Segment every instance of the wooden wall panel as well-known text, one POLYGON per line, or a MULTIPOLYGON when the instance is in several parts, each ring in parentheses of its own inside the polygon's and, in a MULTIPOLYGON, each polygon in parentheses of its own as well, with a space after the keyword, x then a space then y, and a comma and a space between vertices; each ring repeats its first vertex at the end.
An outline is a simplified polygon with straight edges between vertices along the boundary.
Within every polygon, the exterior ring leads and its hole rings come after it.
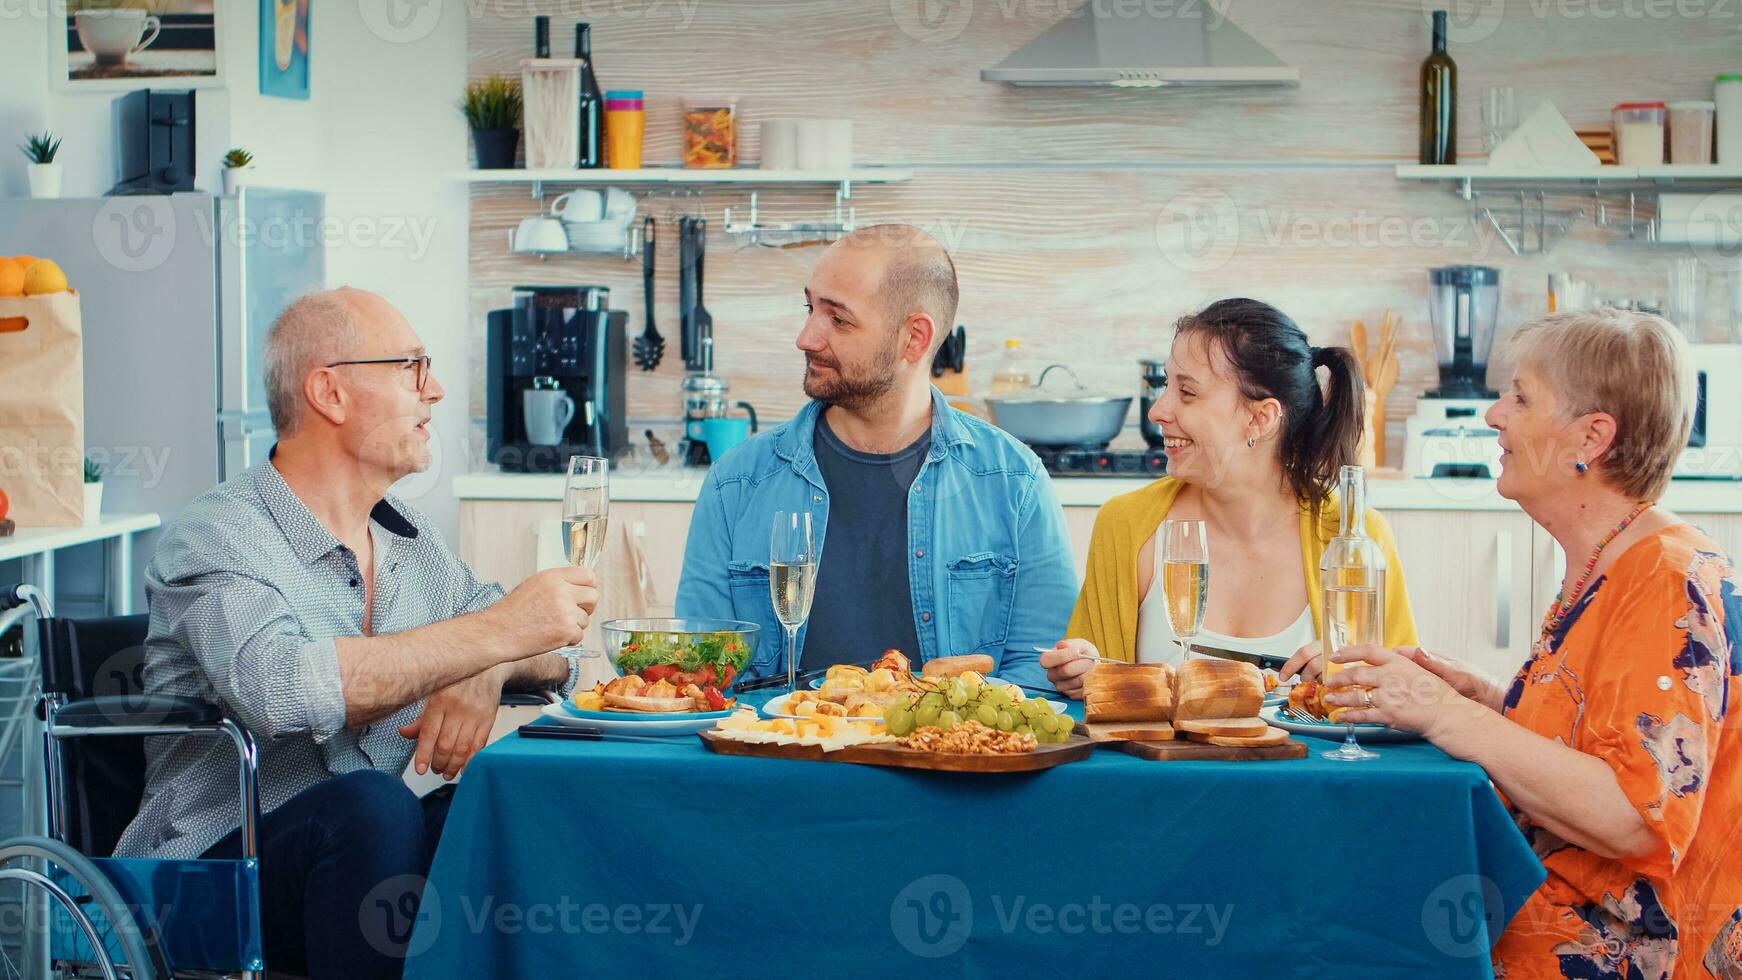
MULTIPOLYGON (((675 96, 688 91, 736 91, 746 120, 799 114, 853 116, 860 161, 917 168, 911 184, 856 188, 859 222, 911 221, 935 233, 958 261, 972 372, 984 379, 1005 337, 1021 338, 1039 358, 1070 363, 1092 387, 1135 394, 1137 358, 1165 352, 1173 319, 1218 297, 1243 294, 1269 300, 1295 317, 1319 345, 1344 341, 1353 317, 1375 322, 1386 308, 1404 315, 1402 379, 1389 404, 1391 453, 1400 460, 1402 421, 1436 378, 1425 305, 1428 267, 1474 261, 1503 269, 1503 331, 1543 309, 1547 273, 1563 269, 1595 281, 1603 297, 1660 297, 1670 253, 1619 243, 1585 223, 1552 256, 1516 258, 1445 189, 1395 181, 1389 164, 1413 158, 1416 67, 1426 48, 1426 24, 1415 0, 1245 0, 1231 9, 1236 22, 1303 70, 1302 87, 1286 91, 1125 92, 1102 90, 1027 91, 979 82, 977 73, 1039 32, 1058 11, 1049 0, 957 0, 973 17, 959 36, 929 44, 902 33, 894 15, 912 0, 868 4, 817 0, 705 0, 686 24, 675 0, 659 5, 515 4, 513 17, 480 3, 471 36, 473 72, 510 69, 529 47, 533 9, 557 16, 559 52, 569 36, 564 18, 591 16, 604 85, 649 91, 649 161, 676 158, 675 96)), ((1461 67, 1463 147, 1476 150, 1481 86, 1502 81, 1517 85, 1522 101, 1551 96, 1575 122, 1602 121, 1618 98, 1694 97, 1735 53, 1736 28, 1694 18, 1563 17, 1558 4, 1510 3, 1492 35, 1453 46, 1461 67)), ((802 321, 801 292, 819 249, 742 249, 721 231, 721 208, 746 204, 746 191, 711 191, 697 202, 712 222, 706 299, 715 319, 719 370, 770 419, 786 418, 801 402, 802 359, 792 345, 802 321)), ((472 192, 473 365, 481 365, 482 316, 521 282, 604 283, 639 333, 642 315, 639 263, 599 257, 524 258, 506 252, 508 230, 535 210, 526 189, 478 186, 472 192)), ((656 373, 633 372, 630 414, 653 421, 678 415, 675 232, 661 242, 656 313, 669 353, 656 373)), ((832 204, 831 191, 764 190, 761 206, 774 217, 813 215, 832 204)), ((659 195, 643 201, 644 212, 664 217, 686 202, 659 195)), ((483 414, 481 369, 473 367, 472 414, 483 414)), ((1471 39, 1486 29, 1478 20, 1462 28, 1471 39)))

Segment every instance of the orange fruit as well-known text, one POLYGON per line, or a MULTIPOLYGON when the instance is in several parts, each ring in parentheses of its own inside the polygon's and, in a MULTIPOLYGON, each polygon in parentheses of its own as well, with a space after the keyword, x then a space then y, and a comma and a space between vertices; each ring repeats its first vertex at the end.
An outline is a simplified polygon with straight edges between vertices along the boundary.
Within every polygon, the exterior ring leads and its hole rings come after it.
POLYGON ((11 261, 0 262, 0 297, 11 297, 22 296, 25 278, 25 270, 11 261))
POLYGON ((11 261, 21 269, 26 270, 37 261, 37 257, 29 255, 18 255, 11 257, 11 261))
POLYGON ((9 510, 9 499, 3 490, 0 490, 0 520, 4 520, 9 510))
POLYGON ((63 272, 57 264, 47 259, 39 259, 29 267, 24 276, 23 290, 26 295, 34 295, 68 291, 68 282, 63 272))

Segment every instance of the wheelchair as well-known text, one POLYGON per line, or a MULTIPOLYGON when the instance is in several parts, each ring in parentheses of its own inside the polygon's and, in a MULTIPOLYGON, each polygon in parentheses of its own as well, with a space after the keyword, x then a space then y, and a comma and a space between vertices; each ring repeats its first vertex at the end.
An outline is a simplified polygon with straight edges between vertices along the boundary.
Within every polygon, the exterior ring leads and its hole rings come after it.
MULTIPOLYGON (((51 972, 58 977, 151 980, 233 977, 255 980, 264 976, 257 833, 260 822, 257 746, 250 733, 204 700, 144 694, 143 671, 148 615, 71 620, 53 616, 49 603, 35 587, 23 585, 0 590, 0 634, 35 613, 42 675, 38 714, 43 723, 42 753, 48 836, 20 836, 0 843, 0 882, 15 881, 41 894, 46 921, 37 927, 47 946, 51 972), (186 733, 226 739, 235 746, 241 857, 237 859, 139 859, 108 856, 139 808, 145 787, 144 737, 186 733)), ((503 705, 543 704, 547 699, 533 694, 504 694, 503 705)), ((37 975, 0 964, 0 980, 37 975)))

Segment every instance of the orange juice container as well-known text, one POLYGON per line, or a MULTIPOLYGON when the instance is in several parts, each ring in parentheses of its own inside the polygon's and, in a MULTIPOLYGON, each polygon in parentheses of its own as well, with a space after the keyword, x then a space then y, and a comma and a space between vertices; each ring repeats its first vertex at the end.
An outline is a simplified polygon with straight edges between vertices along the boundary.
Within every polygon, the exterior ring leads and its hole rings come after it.
POLYGON ((641 168, 642 150, 645 125, 644 94, 642 90, 619 90, 605 92, 605 120, 607 165, 609 169, 632 170, 641 168))
POLYGON ((688 168, 728 168, 736 165, 736 97, 687 97, 683 100, 684 116, 684 166, 688 168))

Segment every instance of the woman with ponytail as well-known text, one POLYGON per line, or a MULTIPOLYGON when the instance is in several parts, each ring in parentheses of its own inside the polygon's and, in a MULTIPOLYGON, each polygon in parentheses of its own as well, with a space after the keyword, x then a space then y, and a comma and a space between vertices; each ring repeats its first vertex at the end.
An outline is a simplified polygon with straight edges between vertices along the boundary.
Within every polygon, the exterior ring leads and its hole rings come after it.
MULTIPOLYGON (((1165 518, 1205 520, 1212 568, 1204 624, 1193 645, 1306 661, 1321 628, 1319 559, 1338 529, 1339 506, 1333 494, 1340 466, 1355 463, 1363 422, 1364 391, 1357 363, 1348 348, 1311 348, 1303 331, 1285 313, 1254 299, 1227 299, 1178 321, 1164 388, 1149 414, 1165 435, 1169 475, 1138 491, 1110 500, 1097 515, 1084 582, 1065 639, 1040 659, 1060 692, 1081 698, 1083 676, 1097 655, 1130 662, 1177 662, 1183 654, 1165 611, 1158 532, 1165 518)), ((1384 638, 1386 647, 1414 646, 1418 640, 1390 527, 1376 511, 1368 510, 1367 531, 1385 551, 1388 564, 1384 638)))

